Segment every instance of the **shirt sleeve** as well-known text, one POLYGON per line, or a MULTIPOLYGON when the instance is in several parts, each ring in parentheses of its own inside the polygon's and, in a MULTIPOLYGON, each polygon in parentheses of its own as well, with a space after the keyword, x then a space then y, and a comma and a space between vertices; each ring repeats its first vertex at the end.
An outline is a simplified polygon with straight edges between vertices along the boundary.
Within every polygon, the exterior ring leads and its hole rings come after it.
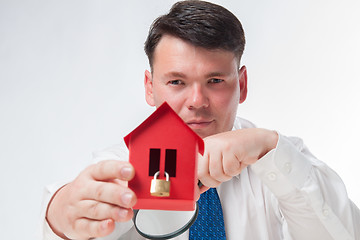
POLYGON ((351 240, 360 239, 357 220, 360 216, 360 211, 351 201, 348 197, 345 186, 339 176, 324 163, 315 158, 304 145, 301 139, 297 138, 289 138, 279 134, 279 139, 276 148, 267 153, 266 155, 250 167, 255 173, 277 198, 279 203, 279 208, 285 220, 288 233, 294 239, 320 239, 324 240, 328 239, 351 240))

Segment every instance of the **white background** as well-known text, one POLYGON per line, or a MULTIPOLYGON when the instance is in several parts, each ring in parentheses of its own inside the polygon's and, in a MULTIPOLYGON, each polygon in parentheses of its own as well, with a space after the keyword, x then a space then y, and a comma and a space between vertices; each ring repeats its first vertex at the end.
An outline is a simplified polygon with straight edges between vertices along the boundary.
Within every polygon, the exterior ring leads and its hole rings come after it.
MULTIPOLYGON (((35 239, 44 185, 57 181, 72 178, 91 161, 91 152, 121 142, 123 137, 134 128, 154 110, 145 104, 143 89, 143 74, 148 65, 143 46, 151 22, 158 16, 167 12, 174 1, 157 0, 125 1, 63 0, 59 1, 47 0, 22 1, 18 0, 0 0, 0 217, 0 239, 35 239)), ((300 136, 315 155, 336 170, 345 182, 350 197, 360 207, 359 168, 360 129, 359 125, 360 81, 359 67, 360 46, 360 4, 356 1, 307 0, 297 1, 276 0, 270 1, 238 0, 213 1, 219 3, 231 10, 242 21, 246 34, 247 43, 242 63, 248 67, 249 83, 249 92, 247 101, 239 107, 239 115, 254 122, 260 127, 279 130, 284 135, 300 136)))

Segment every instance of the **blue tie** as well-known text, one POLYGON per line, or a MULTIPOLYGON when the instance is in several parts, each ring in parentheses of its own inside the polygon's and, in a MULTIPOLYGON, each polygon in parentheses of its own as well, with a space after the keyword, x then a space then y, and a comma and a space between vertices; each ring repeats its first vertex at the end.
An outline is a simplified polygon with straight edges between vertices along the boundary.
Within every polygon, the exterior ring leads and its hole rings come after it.
POLYGON ((209 190, 201 194, 199 201, 198 200, 199 210, 198 216, 194 224, 190 228, 189 239, 192 240, 226 240, 225 230, 222 209, 219 197, 217 193, 216 188, 210 188, 209 190))

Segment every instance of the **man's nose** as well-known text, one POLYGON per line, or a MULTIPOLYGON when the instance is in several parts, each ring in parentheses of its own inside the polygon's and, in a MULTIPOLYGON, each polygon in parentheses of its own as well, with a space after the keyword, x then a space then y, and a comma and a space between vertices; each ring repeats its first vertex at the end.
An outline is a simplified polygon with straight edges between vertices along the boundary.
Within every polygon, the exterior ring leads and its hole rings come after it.
POLYGON ((208 107, 209 103, 209 99, 208 98, 205 90, 204 87, 199 84, 193 84, 195 85, 191 86, 190 92, 188 98, 188 108, 191 109, 196 109, 206 107, 208 107))

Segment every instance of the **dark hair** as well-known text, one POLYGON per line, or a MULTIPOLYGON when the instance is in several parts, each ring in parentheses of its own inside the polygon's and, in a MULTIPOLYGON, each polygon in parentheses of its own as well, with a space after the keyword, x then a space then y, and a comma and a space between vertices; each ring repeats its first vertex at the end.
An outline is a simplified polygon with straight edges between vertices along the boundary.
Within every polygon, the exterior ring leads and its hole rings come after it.
POLYGON ((233 52, 240 62, 241 57, 244 51, 245 41, 244 31, 240 22, 232 13, 223 7, 209 2, 193 0, 176 2, 168 14, 158 17, 153 23, 150 29, 145 45, 145 51, 148 57, 151 70, 153 70, 153 57, 155 49, 162 36, 166 34, 177 37, 194 45, 208 49, 220 49, 233 52))

